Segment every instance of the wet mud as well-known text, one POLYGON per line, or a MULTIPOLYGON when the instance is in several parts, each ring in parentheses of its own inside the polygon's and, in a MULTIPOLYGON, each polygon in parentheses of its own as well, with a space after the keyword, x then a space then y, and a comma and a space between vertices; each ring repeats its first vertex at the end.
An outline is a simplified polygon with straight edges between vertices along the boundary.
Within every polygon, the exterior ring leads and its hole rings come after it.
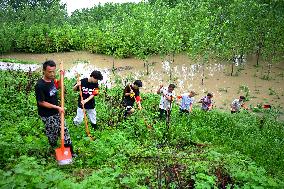
MULTIPOLYGON (((111 56, 95 54, 83 51, 77 52, 54 53, 46 54, 39 54, 17 53, 1 55, 0 58, 11 58, 34 61, 40 63, 50 59, 54 59, 57 63, 64 62, 67 77, 75 77, 76 73, 80 73, 83 77, 87 76, 95 69, 101 70, 104 74, 104 83, 110 86, 114 84, 115 78, 114 74, 131 81, 140 78, 143 82, 143 86, 140 92, 148 92, 155 93, 161 83, 166 86, 173 82, 177 87, 175 90, 178 95, 193 90, 197 92, 195 99, 198 100, 209 92, 213 92, 214 96, 214 104, 216 108, 226 111, 230 111, 230 105, 233 100, 241 95, 248 96, 249 100, 246 105, 254 107, 260 104, 267 104, 280 109, 283 111, 284 103, 284 62, 276 63, 270 65, 265 62, 260 62, 260 66, 256 67, 256 61, 254 57, 247 57, 243 64, 233 64, 233 73, 232 70, 232 61, 226 62, 216 61, 212 61, 205 63, 201 60, 190 60, 186 54, 180 54, 170 57, 150 56, 147 62, 136 58, 116 59, 111 56)), ((283 113, 280 119, 284 119, 283 113)))

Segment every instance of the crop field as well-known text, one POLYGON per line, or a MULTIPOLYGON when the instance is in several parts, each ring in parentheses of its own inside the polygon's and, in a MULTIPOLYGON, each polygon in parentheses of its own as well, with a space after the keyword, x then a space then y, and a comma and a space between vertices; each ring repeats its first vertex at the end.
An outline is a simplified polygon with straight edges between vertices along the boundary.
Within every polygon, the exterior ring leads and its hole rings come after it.
POLYGON ((72 120, 75 115, 77 94, 71 90, 75 80, 66 80, 66 119, 78 157, 74 159, 72 165, 60 167, 51 153, 47 139, 44 133, 44 126, 38 116, 33 88, 36 80, 41 77, 38 73, 9 71, 1 71, 0 83, 3 88, 1 92, 1 131, 0 135, 1 155, 1 169, 0 184, 1 188, 93 188, 228 188, 283 188, 283 183, 283 123, 276 121, 273 115, 273 110, 264 110, 265 117, 261 117, 245 112, 233 115, 215 110, 206 113, 195 107, 191 115, 180 115, 178 107, 174 106, 169 123, 158 118, 158 106, 159 96, 152 94, 142 94, 143 109, 125 120, 123 118, 123 109, 121 105, 121 97, 123 86, 117 86, 111 89, 104 89, 96 99, 99 130, 90 132, 96 140, 92 141, 86 135, 84 125, 78 126, 73 125, 72 120))
MULTIPOLYGON (((215 0, 150 0, 137 3, 109 3, 75 11, 71 15, 67 14, 66 5, 57 0, 2 0, 0 6, 0 87, 0 189, 21 188, 96 188, 146 188, 154 189, 173 188, 194 188, 199 189, 224 188, 273 188, 280 189, 284 188, 284 122, 278 116, 283 113, 283 84, 284 10, 284 1, 239 0, 235 1, 215 0), (98 129, 94 130, 89 125, 94 141, 87 136, 84 124, 77 126, 72 122, 76 113, 78 93, 71 90, 76 82, 75 77, 65 77, 65 119, 77 156, 70 165, 59 166, 54 156, 54 149, 50 147, 43 122, 38 114, 35 92, 35 84, 42 76, 40 65, 31 57, 15 61, 10 55, 16 54, 36 57, 40 54, 56 57, 58 52, 71 61, 73 52, 87 52, 94 53, 102 67, 106 66, 111 76, 111 87, 101 83, 99 95, 95 97, 98 129), (207 112, 200 110, 200 104, 195 103, 191 114, 180 114, 178 105, 174 104, 167 119, 159 118, 159 95, 155 94, 156 86, 154 82, 177 83, 179 90, 188 90, 193 88, 205 95, 209 90, 212 82, 219 97, 244 94, 251 102, 273 102, 271 108, 265 109, 261 104, 235 114, 220 108, 222 104, 227 108, 231 101, 224 101, 219 107, 207 112), (141 79, 151 90, 141 92, 142 108, 125 119, 123 115, 125 109, 122 105, 122 97, 125 84, 135 79, 141 79), (243 64, 245 57, 253 57, 254 63, 250 62, 246 68, 235 66, 243 64), (8 63, 21 64, 24 70, 18 70, 16 66, 6 70, 8 63), (191 64, 180 61, 180 57, 185 57, 199 64, 191 64), (132 66, 141 69, 139 75, 133 75, 132 66), (223 83, 228 77, 233 82, 223 83), (157 57, 165 58, 161 62, 157 61, 157 57)), ((56 60, 59 66, 60 60, 56 60)))

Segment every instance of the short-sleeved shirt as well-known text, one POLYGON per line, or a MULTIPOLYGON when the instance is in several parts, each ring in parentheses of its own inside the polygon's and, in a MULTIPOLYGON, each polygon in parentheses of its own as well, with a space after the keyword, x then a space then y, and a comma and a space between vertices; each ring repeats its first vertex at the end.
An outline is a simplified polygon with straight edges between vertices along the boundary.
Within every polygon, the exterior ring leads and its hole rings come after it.
POLYGON ((131 107, 133 106, 135 101, 136 101, 136 97, 138 97, 140 95, 139 88, 138 89, 134 89, 131 84, 129 84, 125 87, 124 92, 124 98, 123 97, 124 106, 131 106, 131 107), (125 95, 126 93, 130 93, 132 89, 133 93, 134 91, 134 95, 127 95, 127 96, 125 95))
POLYGON ((204 96, 201 100, 202 104, 201 109, 206 110, 210 109, 209 108, 212 104, 212 99, 207 96, 204 96))
POLYGON ((238 100, 240 99, 237 99, 233 100, 232 104, 231 104, 233 109, 236 111, 239 111, 241 107, 244 103, 245 102, 238 100))
POLYGON ((170 92, 169 93, 168 88, 162 87, 160 90, 161 97, 159 107, 160 109, 167 110, 169 107, 170 109, 172 105, 170 104, 172 104, 171 101, 170 101, 165 97, 168 96, 172 96, 174 98, 176 97, 175 92, 175 91, 170 92))
POLYGON ((58 100, 57 95, 58 91, 54 80, 50 81, 52 82, 47 82, 42 79, 40 79, 36 84, 35 89, 36 101, 37 99, 38 114, 42 117, 48 117, 59 113, 57 109, 51 108, 47 108, 39 105, 39 102, 43 102, 44 101, 54 105, 58 106, 58 100))
POLYGON ((189 110, 191 105, 193 104, 195 99, 193 98, 195 97, 190 97, 188 93, 184 93, 186 94, 182 94, 181 97, 182 101, 181 102, 180 109, 183 110, 189 110))
MULTIPOLYGON (((98 83, 94 83, 88 82, 88 78, 85 78, 81 79, 81 84, 82 94, 83 100, 87 99, 88 97, 92 95, 95 90, 99 88, 98 83)), ((84 104, 84 108, 87 109, 94 109, 95 105, 95 100, 93 97, 92 99, 88 101, 88 102, 84 104)), ((78 101, 78 107, 81 108, 82 108, 81 99, 80 95, 79 94, 78 101)), ((77 88, 77 92, 79 89, 80 88, 77 88)))

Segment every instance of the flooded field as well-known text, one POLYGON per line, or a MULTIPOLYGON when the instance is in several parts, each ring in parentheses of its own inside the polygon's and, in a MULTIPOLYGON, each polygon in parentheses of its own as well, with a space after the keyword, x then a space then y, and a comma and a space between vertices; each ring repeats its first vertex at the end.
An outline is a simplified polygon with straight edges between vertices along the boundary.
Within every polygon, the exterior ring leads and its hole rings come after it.
MULTIPOLYGON (((104 72, 104 79, 103 83, 112 86, 116 78, 113 73, 113 68, 115 68, 115 74, 129 81, 140 79, 144 82, 141 92, 148 92, 155 93, 160 84, 166 86, 170 83, 175 83, 177 87, 175 93, 179 94, 193 90, 197 91, 196 101, 209 92, 214 92, 214 101, 216 108, 222 109, 226 111, 230 111, 230 102, 241 95, 247 96, 251 99, 247 102, 248 105, 255 106, 258 104, 269 104, 283 110, 284 104, 284 62, 270 65, 264 62, 260 62, 260 66, 256 67, 256 60, 252 57, 248 57, 242 65, 234 65, 232 74, 232 62, 222 62, 214 61, 207 63, 191 60, 184 54, 179 54, 174 57, 174 62, 172 62, 172 57, 167 57, 153 56, 149 58, 148 65, 144 62, 135 58, 115 59, 110 56, 94 54, 87 52, 68 52, 64 53, 38 54, 17 53, 9 54, 0 56, 2 58, 11 58, 34 61, 41 63, 49 59, 53 59, 58 63, 63 61, 67 71, 66 76, 70 78, 75 76, 76 71, 84 76, 88 76, 93 69, 98 69, 104 72)), ((283 120, 283 113, 280 118, 283 120)))

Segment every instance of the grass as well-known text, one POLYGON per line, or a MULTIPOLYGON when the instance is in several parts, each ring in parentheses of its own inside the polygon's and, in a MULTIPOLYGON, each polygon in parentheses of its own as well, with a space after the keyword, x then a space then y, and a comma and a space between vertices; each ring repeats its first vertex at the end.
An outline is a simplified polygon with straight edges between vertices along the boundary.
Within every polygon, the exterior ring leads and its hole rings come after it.
POLYGON ((228 92, 228 88, 219 88, 219 90, 217 91, 222 92, 226 92, 227 93, 228 92))
POLYGON ((11 58, 0 58, 0 62, 14 63, 25 64, 38 64, 38 62, 34 61, 22 60, 11 58))

